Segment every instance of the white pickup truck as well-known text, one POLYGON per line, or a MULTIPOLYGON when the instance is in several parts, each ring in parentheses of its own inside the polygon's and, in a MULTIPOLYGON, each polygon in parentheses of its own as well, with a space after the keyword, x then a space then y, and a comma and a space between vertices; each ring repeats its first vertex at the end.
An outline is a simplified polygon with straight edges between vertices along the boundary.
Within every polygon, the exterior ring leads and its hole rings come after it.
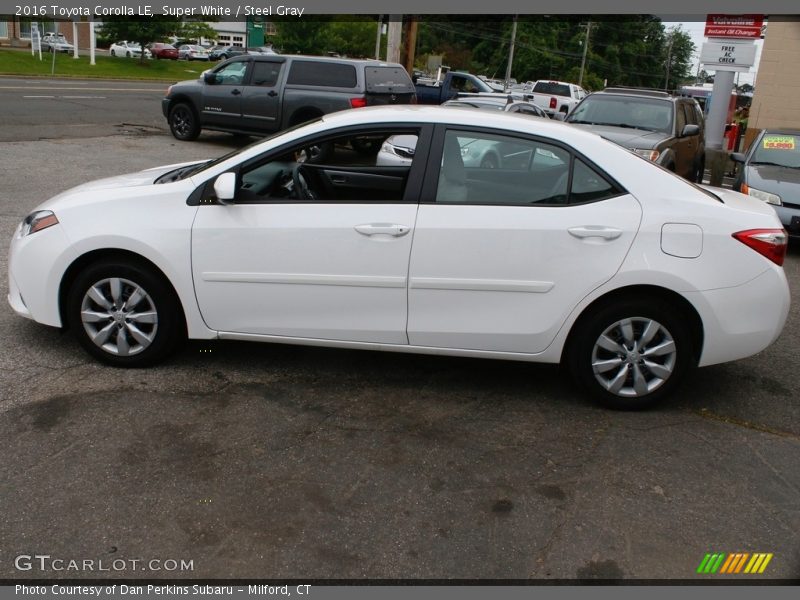
POLYGON ((586 90, 575 84, 558 81, 541 80, 534 82, 527 82, 523 88, 523 92, 527 95, 531 95, 533 103, 548 111, 569 114, 572 110, 587 94, 586 90))

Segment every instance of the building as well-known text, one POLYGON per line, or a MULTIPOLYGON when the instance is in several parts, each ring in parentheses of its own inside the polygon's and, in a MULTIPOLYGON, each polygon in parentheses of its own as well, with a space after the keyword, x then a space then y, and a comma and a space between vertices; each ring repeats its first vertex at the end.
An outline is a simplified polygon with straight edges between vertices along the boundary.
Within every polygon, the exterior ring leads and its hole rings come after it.
POLYGON ((763 128, 800 128, 800 72, 797 65, 797 60, 800 55, 800 16, 770 15, 763 46, 752 103, 749 113, 748 126, 745 136, 745 148, 763 128))

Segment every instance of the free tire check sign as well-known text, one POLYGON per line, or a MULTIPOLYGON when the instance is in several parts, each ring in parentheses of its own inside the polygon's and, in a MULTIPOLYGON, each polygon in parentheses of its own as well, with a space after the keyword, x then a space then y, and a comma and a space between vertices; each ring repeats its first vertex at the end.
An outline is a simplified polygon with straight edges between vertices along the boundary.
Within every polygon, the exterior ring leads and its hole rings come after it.
POLYGON ((717 70, 740 71, 748 71, 754 64, 756 51, 754 40, 760 38, 763 25, 763 15, 722 15, 716 14, 707 16, 705 34, 710 40, 702 45, 700 57, 700 62, 706 66, 717 70))

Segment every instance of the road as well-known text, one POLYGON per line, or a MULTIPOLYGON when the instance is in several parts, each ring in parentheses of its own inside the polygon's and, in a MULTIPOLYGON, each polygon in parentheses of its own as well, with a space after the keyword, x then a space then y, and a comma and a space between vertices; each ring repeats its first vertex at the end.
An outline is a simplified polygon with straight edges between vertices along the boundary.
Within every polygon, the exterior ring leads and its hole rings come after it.
MULTIPOLYGON (((109 573, 16 571, 13 557, 36 552, 61 558, 193 560, 192 572, 166 572, 131 567, 117 574, 128 577, 391 578, 696 578, 695 570, 706 552, 773 552, 775 557, 762 578, 800 578, 800 381, 800 307, 795 302, 783 336, 771 347, 753 358, 696 371, 672 402, 646 413, 621 413, 600 409, 579 394, 558 367, 507 362, 225 342, 190 343, 165 365, 148 370, 116 370, 90 360, 70 336, 0 310, 0 473, 4 496, 0 519, 0 578, 105 577, 109 573)), ((199 143, 180 143, 158 130, 77 140, 61 124, 51 125, 57 139, 32 139, 4 144, 0 172, 0 238, 7 241, 21 218, 46 197, 86 180, 167 163, 177 151, 184 160, 221 155, 235 146, 232 135, 202 135, 199 143)), ((800 249, 795 245, 785 263, 794 298, 800 297, 800 249)), ((44 99, 55 107, 42 120, 67 119, 56 109, 65 99, 44 99)), ((7 242, 0 244, 0 271, 6 272, 7 242)), ((114 124, 98 120, 99 131, 114 124)), ((8 291, 3 277, 0 298, 8 291)))
POLYGON ((161 111, 161 102, 168 84, 157 82, 145 82, 43 78, 22 78, 0 77, 0 103, 3 107, 3 125, 0 129, 0 142, 52 139, 67 139, 97 137, 132 131, 166 131, 167 125, 161 111))

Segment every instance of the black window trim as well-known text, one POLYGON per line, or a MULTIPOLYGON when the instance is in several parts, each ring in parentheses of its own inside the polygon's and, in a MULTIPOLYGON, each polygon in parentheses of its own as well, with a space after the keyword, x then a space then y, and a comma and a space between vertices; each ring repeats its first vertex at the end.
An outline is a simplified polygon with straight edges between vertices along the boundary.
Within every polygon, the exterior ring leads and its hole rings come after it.
POLYGON ((503 129, 447 123, 448 124, 437 124, 434 130, 428 158, 428 169, 430 176, 425 180, 420 197, 420 204, 446 206, 503 206, 541 208, 553 207, 566 208, 610 200, 630 193, 619 182, 593 161, 574 148, 558 140, 532 134, 503 129), (523 204, 511 202, 507 203, 446 202, 436 202, 441 160, 444 146, 445 135, 448 130, 452 130, 493 135, 500 135, 519 138, 527 141, 540 142, 560 148, 570 155, 566 203, 541 203, 523 204), (569 202, 574 171, 574 162, 576 158, 580 160, 615 189, 614 193, 599 199, 588 200, 581 202, 569 202))

